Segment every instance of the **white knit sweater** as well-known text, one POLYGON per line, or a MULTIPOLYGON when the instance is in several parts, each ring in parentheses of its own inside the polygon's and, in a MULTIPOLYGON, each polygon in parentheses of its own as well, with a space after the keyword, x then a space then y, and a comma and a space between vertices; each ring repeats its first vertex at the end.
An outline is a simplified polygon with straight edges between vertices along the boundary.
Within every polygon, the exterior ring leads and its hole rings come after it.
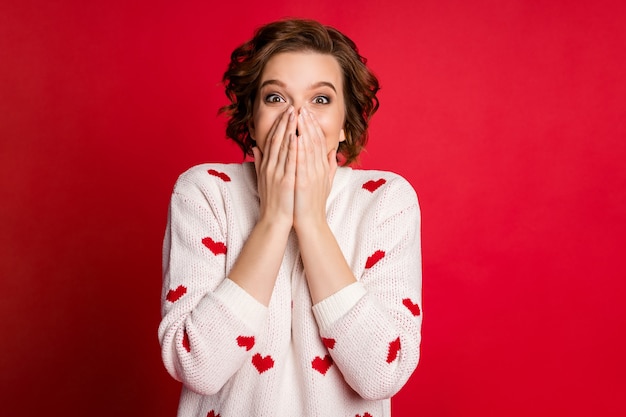
POLYGON ((265 307, 227 277, 260 213, 254 164, 239 164, 204 164, 192 168, 180 176, 173 191, 163 249, 162 321, 159 330, 163 361, 169 373, 184 384, 178 414, 183 417, 301 417, 381 417, 390 415, 390 399, 404 384, 417 366, 421 336, 421 269, 420 214, 416 194, 407 181, 393 173, 340 167, 337 171, 327 205, 327 220, 357 281, 317 304, 312 305, 295 234, 291 232, 269 306, 265 307))

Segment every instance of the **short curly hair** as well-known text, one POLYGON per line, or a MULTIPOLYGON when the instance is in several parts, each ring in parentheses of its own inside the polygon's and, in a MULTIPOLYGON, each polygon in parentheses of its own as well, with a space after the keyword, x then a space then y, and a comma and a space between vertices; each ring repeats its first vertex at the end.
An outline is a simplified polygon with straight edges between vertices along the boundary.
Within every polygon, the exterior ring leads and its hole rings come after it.
POLYGON ((238 47, 232 52, 229 65, 222 79, 230 104, 223 106, 219 112, 228 116, 226 136, 236 142, 246 155, 252 155, 252 149, 256 144, 249 131, 249 123, 252 118, 253 107, 264 67, 271 57, 277 53, 309 51, 334 56, 339 63, 343 73, 343 85, 346 107, 346 117, 344 128, 346 140, 340 143, 337 151, 344 159, 341 164, 347 165, 355 161, 367 142, 369 121, 380 105, 376 94, 380 88, 378 80, 366 65, 367 60, 359 54, 356 44, 346 36, 337 30, 313 20, 295 19, 287 19, 270 23, 257 29, 252 39, 238 47))

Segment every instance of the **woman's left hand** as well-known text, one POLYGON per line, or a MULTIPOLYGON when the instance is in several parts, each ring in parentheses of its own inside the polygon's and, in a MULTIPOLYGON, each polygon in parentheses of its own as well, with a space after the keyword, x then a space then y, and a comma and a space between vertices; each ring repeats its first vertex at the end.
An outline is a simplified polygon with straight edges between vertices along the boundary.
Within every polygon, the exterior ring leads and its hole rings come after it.
POLYGON ((319 124, 312 113, 303 107, 298 117, 298 127, 296 169, 295 197, 294 206, 294 226, 296 230, 311 226, 316 227, 326 224, 326 204, 332 185, 333 179, 337 168, 336 147, 328 151, 324 134, 319 124))
POLYGON ((298 129, 295 184, 294 219, 293 225, 298 238, 298 243, 311 298, 313 305, 356 281, 355 277, 347 263, 334 235, 328 224, 326 216, 326 204, 337 168, 336 147, 339 142, 338 137, 333 149, 328 150, 325 135, 315 117, 308 111, 303 108, 298 119, 298 129))

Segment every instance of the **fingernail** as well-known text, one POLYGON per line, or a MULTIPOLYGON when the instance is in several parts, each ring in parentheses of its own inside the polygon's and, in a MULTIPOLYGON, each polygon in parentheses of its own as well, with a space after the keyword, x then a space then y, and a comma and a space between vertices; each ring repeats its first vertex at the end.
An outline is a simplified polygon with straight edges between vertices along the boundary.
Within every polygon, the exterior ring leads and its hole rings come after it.
POLYGON ((301 114, 303 115, 307 115, 308 113, 308 112, 305 107, 302 107, 301 110, 301 114))

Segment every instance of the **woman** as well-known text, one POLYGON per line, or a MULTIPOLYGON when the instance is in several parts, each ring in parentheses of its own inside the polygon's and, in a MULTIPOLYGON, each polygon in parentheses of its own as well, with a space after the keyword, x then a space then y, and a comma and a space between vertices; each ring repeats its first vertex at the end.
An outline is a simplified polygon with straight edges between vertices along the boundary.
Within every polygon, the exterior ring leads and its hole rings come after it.
POLYGON ((285 20, 266 25, 256 32, 254 38, 234 51, 223 81, 231 104, 222 109, 229 117, 227 135, 255 160, 253 164, 204 164, 190 169, 179 178, 173 192, 164 244, 162 308, 163 317, 159 330, 163 361, 170 374, 184 384, 178 416, 361 416, 380 417, 390 415, 390 398, 403 386, 418 364, 421 322, 421 253, 419 234, 420 215, 416 195, 409 183, 394 173, 353 169, 346 166, 355 160, 366 141, 368 122, 378 106, 378 81, 366 67, 353 42, 338 31, 313 21, 285 20))

